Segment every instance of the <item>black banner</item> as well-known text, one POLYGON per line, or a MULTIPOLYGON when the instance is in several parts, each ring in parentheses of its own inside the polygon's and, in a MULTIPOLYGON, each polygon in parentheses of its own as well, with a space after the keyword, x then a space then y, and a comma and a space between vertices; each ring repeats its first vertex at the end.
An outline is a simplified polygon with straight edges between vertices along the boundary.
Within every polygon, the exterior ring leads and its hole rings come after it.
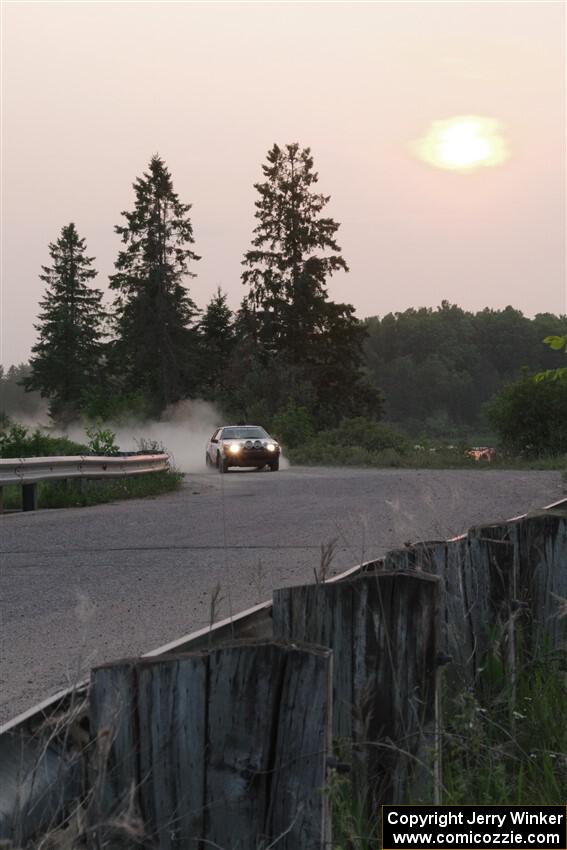
POLYGON ((382 850, 398 850, 440 848, 456 848, 460 850, 493 850, 504 847, 508 850, 525 850, 530 847, 542 850, 567 850, 567 808, 562 806, 429 806, 383 805, 382 810, 382 850))

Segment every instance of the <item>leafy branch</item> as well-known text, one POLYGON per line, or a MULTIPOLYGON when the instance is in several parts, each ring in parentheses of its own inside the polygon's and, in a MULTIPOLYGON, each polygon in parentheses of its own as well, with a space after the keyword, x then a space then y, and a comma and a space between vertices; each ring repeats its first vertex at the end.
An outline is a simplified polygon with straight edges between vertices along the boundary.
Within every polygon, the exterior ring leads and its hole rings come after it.
MULTIPOLYGON (((551 370, 549 369, 539 373, 534 376, 534 381, 537 383, 547 380, 560 381, 567 380, 567 367, 561 367, 551 370)), ((562 351, 567 355, 567 335, 552 335, 547 337, 542 341, 555 351, 562 351)))

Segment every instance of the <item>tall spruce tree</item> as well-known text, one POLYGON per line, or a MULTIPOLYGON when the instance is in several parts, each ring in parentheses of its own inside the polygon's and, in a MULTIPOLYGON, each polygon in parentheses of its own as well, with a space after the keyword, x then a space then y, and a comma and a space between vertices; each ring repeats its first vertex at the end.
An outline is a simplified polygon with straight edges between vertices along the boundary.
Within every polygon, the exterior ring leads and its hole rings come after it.
POLYGON ((361 395, 368 394, 364 412, 379 412, 379 395, 367 388, 361 390, 362 345, 366 333, 362 323, 357 320, 351 305, 334 303, 327 298, 327 283, 330 276, 340 270, 348 272, 348 267, 335 238, 339 224, 323 213, 331 197, 316 192, 314 187, 318 180, 310 150, 293 143, 282 148, 275 144, 269 152, 263 170, 266 181, 255 185, 258 195, 255 217, 258 223, 254 230, 253 247, 244 255, 242 281, 250 287, 248 300, 257 317, 257 358, 267 366, 275 361, 279 371, 286 375, 287 386, 282 388, 282 402, 291 399, 303 403, 308 395, 318 418, 345 415, 360 409, 361 395))
POLYGON ((51 417, 63 423, 70 421, 79 411, 81 393, 99 378, 103 331, 104 311, 101 305, 102 292, 88 285, 98 274, 92 266, 95 259, 86 255, 85 239, 79 237, 75 225, 71 223, 62 228, 60 237, 48 246, 53 265, 42 267, 44 273, 39 276, 47 286, 45 297, 40 303, 39 323, 34 326, 39 335, 38 342, 34 345, 30 362, 31 374, 23 380, 27 390, 39 390, 41 395, 49 399, 51 417))
POLYGON ((245 254, 243 264, 247 267, 242 276, 243 282, 250 286, 250 300, 263 315, 264 342, 278 350, 284 348, 292 359, 304 356, 306 343, 317 330, 326 297, 327 278, 338 270, 349 271, 335 238, 339 224, 322 213, 331 197, 313 191, 318 179, 309 147, 302 149, 295 143, 280 148, 276 143, 269 152, 263 170, 267 181, 254 185, 259 194, 255 216, 259 222, 254 231, 253 248, 245 254))
POLYGON ((226 375, 235 344, 235 330, 233 314, 227 304, 227 295, 218 287, 202 316, 199 326, 202 348, 206 355, 207 361, 203 370, 203 389, 210 398, 221 400, 226 388, 226 375))
POLYGON ((198 311, 182 281, 195 276, 189 269, 189 264, 200 259, 191 248, 194 243, 192 224, 189 215, 191 205, 181 203, 173 188, 171 176, 163 160, 157 155, 151 159, 148 172, 134 182, 135 206, 133 212, 122 212, 127 224, 114 227, 126 247, 120 251, 110 286, 119 293, 115 302, 117 331, 116 354, 129 390, 143 391, 155 412, 195 391, 197 379, 198 339, 195 321, 198 311))

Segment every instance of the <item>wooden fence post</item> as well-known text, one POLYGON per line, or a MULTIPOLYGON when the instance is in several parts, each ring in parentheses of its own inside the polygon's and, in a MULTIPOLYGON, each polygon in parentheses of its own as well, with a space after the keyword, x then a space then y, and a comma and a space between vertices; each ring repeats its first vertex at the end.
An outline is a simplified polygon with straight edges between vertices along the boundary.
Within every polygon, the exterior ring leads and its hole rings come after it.
POLYGON ((555 649, 565 644, 567 637, 567 618, 565 609, 567 597, 567 505, 552 510, 534 513, 512 524, 510 531, 514 543, 517 580, 517 598, 525 627, 527 642, 526 648, 531 655, 537 654, 540 649, 555 649))
POLYGON ((94 739, 93 754, 89 763, 89 782, 92 798, 89 814, 96 846, 102 848, 113 831, 109 826, 111 821, 128 813, 131 820, 137 816, 135 809, 139 783, 137 746, 136 685, 135 661, 125 661, 92 669, 89 695, 90 725, 94 739))
POLYGON ((354 782, 358 795, 376 815, 378 803, 403 801, 411 793, 413 802, 434 800, 433 752, 437 741, 437 660, 439 644, 440 578, 422 573, 387 573, 377 572, 348 581, 280 589, 274 592, 274 638, 312 642, 328 646, 333 649, 333 732, 335 739, 348 739, 353 747, 354 782))
POLYGON ((387 553, 379 569, 416 572, 426 571, 438 575, 444 582, 443 650, 454 661, 447 673, 456 686, 473 685, 492 646, 497 642, 501 644, 502 657, 512 680, 518 663, 538 652, 540 646, 557 647, 567 638, 567 618, 562 613, 567 595, 567 510, 564 504, 553 509, 534 513, 516 520, 474 527, 464 537, 442 543, 438 541, 420 543, 387 553), (522 641, 518 644, 517 630, 520 623, 522 627, 522 641), (521 646, 522 658, 517 658, 517 644, 521 646))
POLYGON ((108 838, 110 823, 113 840, 117 841, 116 824, 123 823, 126 805, 137 827, 137 846, 167 850, 202 850, 211 845, 236 850, 266 846, 277 840, 278 850, 322 850, 331 839, 327 798, 321 791, 326 782, 327 753, 331 743, 331 699, 332 655, 328 648, 284 645, 276 643, 245 642, 196 655, 165 656, 104 666, 93 671, 91 696, 93 730, 98 741, 112 720, 113 735, 108 737, 107 761, 113 771, 94 767, 90 781, 98 797, 99 834, 108 838))
POLYGON ((189 656, 170 660, 164 657, 142 662, 137 666, 138 689, 137 694, 138 729, 137 748, 139 755, 141 820, 156 846, 163 850, 189 846, 191 837, 203 837, 206 814, 205 793, 206 770, 205 759, 208 659, 203 656, 189 656))
POLYGON ((557 648, 567 637, 567 619, 561 613, 567 594, 567 510, 559 509, 532 514, 506 523, 471 528, 467 537, 468 546, 463 571, 463 594, 467 608, 474 653, 474 671, 476 676, 487 653, 495 641, 499 641, 503 650, 502 656, 510 676, 514 679, 516 666, 533 657, 542 647, 557 648), (517 642, 518 628, 522 629, 522 640, 517 642))

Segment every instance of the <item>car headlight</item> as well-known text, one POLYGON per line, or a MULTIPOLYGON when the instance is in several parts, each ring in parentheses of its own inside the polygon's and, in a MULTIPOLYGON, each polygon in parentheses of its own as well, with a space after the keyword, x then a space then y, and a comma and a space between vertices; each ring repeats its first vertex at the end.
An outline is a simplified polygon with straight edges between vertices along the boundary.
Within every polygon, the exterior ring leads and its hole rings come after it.
POLYGON ((237 454, 240 450, 240 446, 237 444, 231 444, 229 447, 229 452, 233 454, 237 454))
POLYGON ((271 452, 275 451, 276 449, 276 445, 273 443, 268 443, 266 446, 267 450, 271 452))

